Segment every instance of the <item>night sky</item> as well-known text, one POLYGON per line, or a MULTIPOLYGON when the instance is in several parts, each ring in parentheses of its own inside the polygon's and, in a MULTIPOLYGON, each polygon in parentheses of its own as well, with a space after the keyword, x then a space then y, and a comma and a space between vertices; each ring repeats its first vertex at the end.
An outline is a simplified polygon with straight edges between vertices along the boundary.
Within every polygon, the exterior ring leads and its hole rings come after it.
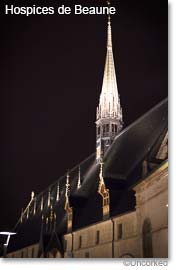
MULTIPOLYGON (((2 0, 0 4, 0 95, 1 109, 0 158, 1 163, 0 178, 0 230, 11 229, 17 221, 22 207, 25 207, 30 199, 30 194, 33 189, 36 194, 55 181, 69 169, 76 165, 95 151, 95 126, 96 108, 101 90, 106 52, 106 39, 107 19, 106 15, 34 15, 27 17, 23 15, 4 15, 4 4, 8 4, 9 1, 2 0)), ((168 2, 157 0, 152 1, 144 0, 135 1, 131 0, 113 0, 111 5, 117 7, 117 14, 112 16, 113 47, 118 87, 126 126, 167 96, 168 84, 168 15, 167 10, 168 2)), ((100 0, 72 1, 54 1, 21 1, 10 1, 16 6, 24 6, 26 2, 30 6, 34 4, 42 6, 53 6, 57 7, 63 4, 73 7, 74 3, 89 6, 103 5, 104 1, 100 0)))

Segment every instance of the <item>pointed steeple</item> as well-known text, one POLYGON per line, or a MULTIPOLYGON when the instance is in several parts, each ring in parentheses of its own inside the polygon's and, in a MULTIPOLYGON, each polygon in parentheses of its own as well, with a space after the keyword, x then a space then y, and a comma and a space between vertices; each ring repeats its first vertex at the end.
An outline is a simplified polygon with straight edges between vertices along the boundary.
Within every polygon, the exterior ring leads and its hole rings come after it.
POLYGON ((66 188, 65 193, 65 197, 68 197, 69 193, 69 189, 70 185, 69 180, 69 172, 67 172, 66 181, 66 186, 65 184, 66 188))
MULTIPOLYGON (((98 164, 112 142, 115 136, 121 131, 122 127, 122 112, 118 90, 116 76, 114 61, 112 44, 112 40, 111 19, 108 15, 107 36, 107 48, 105 66, 102 86, 102 90, 100 96, 99 105, 97 108, 96 122, 97 132, 97 146, 96 151, 97 149, 96 158, 98 164)), ((108 5, 110 4, 108 1, 108 5)))
POLYGON ((111 24, 110 15, 108 18, 107 45, 107 49, 105 67, 103 80, 102 89, 100 97, 99 108, 99 112, 97 116, 97 119, 102 118, 114 118, 119 120, 122 121, 122 114, 120 102, 117 85, 116 75, 114 61, 112 46, 112 41, 111 24))
POLYGON ((69 190, 70 186, 69 179, 69 172, 67 172, 66 180, 65 189, 65 196, 66 200, 65 198, 65 204, 64 208, 66 211, 69 207, 70 209, 69 198, 69 190))
POLYGON ((71 233, 72 227, 73 211, 71 206, 70 208, 69 195, 69 190, 70 186, 69 179, 69 172, 67 172, 66 180, 66 184, 65 187, 66 185, 65 195, 66 201, 65 199, 65 204, 64 208, 67 213, 67 230, 68 234, 70 231, 71 233))

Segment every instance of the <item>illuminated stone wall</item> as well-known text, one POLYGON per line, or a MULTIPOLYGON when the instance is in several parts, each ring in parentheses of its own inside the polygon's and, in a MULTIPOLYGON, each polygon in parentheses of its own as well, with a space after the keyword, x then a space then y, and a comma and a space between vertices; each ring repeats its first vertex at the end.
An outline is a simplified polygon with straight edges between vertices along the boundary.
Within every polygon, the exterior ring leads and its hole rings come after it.
POLYGON ((143 181, 135 187, 136 195, 137 220, 138 224, 139 244, 141 252, 141 256, 144 257, 143 250, 143 225, 145 220, 149 220, 151 227, 152 240, 153 258, 167 258, 168 256, 168 221, 168 162, 165 162, 161 167, 154 172, 143 181))

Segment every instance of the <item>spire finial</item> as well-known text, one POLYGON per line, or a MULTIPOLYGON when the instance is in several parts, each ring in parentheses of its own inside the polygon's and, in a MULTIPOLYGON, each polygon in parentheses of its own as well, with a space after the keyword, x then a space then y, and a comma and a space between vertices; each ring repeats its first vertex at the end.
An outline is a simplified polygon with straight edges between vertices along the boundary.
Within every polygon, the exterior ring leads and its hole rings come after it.
MULTIPOLYGON (((111 26, 111 18, 109 13, 108 16, 108 25, 111 26)), ((110 8, 111 4, 110 0, 109 2, 108 0, 107 3, 108 8, 110 8)))
MULTIPOLYGON (((107 49, 112 49, 112 40, 111 25, 111 21, 110 14, 108 14, 108 23, 107 38, 107 49)), ((110 4, 107 5, 110 7, 110 4)))
POLYGON ((65 196, 68 197, 69 187, 70 187, 69 180, 69 170, 67 171, 66 182, 66 187, 65 196))
POLYGON ((35 199, 34 198, 34 191, 32 191, 31 194, 31 200, 35 199))
POLYGON ((78 174, 78 179, 77 188, 78 190, 81 186, 81 178, 80 165, 79 167, 78 174))
POLYGON ((72 228, 72 222, 73 212, 72 207, 70 207, 69 194, 68 195, 69 191, 70 184, 69 181, 69 170, 67 171, 66 180, 66 184, 65 199, 65 204, 64 208, 67 213, 67 232, 71 232, 72 228))

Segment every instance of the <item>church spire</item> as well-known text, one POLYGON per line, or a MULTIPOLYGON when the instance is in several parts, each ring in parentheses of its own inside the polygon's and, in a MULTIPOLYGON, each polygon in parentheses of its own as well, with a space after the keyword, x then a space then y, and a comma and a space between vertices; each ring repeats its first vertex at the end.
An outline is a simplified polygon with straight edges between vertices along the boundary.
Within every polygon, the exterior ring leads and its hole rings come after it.
MULTIPOLYGON (((108 15, 107 36, 107 48, 105 66, 102 86, 102 90, 100 96, 99 105, 97 108, 96 122, 97 132, 97 136, 96 159, 98 164, 104 155, 107 149, 112 142, 115 136, 119 133, 122 128, 122 111, 120 103, 120 100, 118 92, 114 60, 113 53, 112 40, 111 19, 108 15)), ((109 1, 106 2, 110 5, 109 1)))

